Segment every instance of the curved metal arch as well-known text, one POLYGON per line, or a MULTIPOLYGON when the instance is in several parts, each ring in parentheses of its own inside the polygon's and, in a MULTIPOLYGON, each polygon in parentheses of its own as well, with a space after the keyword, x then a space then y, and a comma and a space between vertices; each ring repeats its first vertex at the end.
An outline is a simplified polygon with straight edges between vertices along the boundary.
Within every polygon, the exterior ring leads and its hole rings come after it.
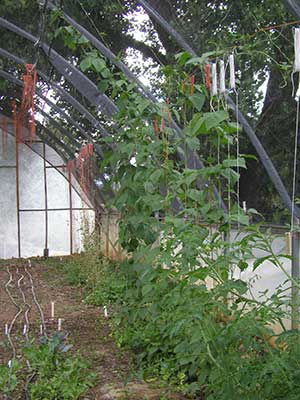
MULTIPOLYGON (((70 16, 67 13, 63 12, 63 17, 68 23, 74 27, 94 45, 98 49, 101 54, 111 61, 111 63, 118 67, 127 77, 131 81, 137 84, 140 89, 144 95, 154 102, 158 102, 156 98, 150 91, 131 71, 106 45, 93 35, 85 28, 76 21, 70 16)), ((52 10, 57 7, 52 3, 48 1, 47 7, 52 10)))
POLYGON ((65 164, 67 164, 67 160, 66 156, 70 158, 74 157, 74 155, 68 146, 57 138, 52 132, 52 131, 38 121, 37 122, 38 126, 39 124, 40 130, 38 134, 38 135, 42 140, 43 141, 48 144, 51 143, 51 147, 61 156, 65 164), (62 151, 57 148, 56 145, 61 147, 66 154, 62 157, 62 151), (42 135, 42 134, 44 130, 47 135, 47 136, 42 135), (54 143, 57 145, 52 144, 54 143), (48 139, 49 137, 50 141, 48 139))
MULTIPOLYGON (((81 147, 81 143, 75 138, 74 138, 72 134, 63 127, 53 118, 46 113, 38 106, 36 106, 36 109, 45 117, 51 122, 51 124, 65 136, 66 136, 76 145, 76 149, 78 149, 81 147)), ((22 87, 23 86, 23 82, 12 75, 6 72, 7 71, 0 70, 0 77, 2 77, 15 84, 22 87)), ((38 96, 45 99, 45 96, 41 97, 37 90, 37 92, 38 96)))
MULTIPOLYGON (((50 49, 48 45, 44 43, 40 43, 40 45, 49 58, 51 62, 60 73, 68 80, 90 101, 95 105, 99 104, 102 105, 102 110, 110 117, 118 111, 118 107, 107 96, 100 93, 96 85, 92 82, 80 71, 75 67, 70 64, 54 50, 50 49), (81 87, 86 83, 86 87, 81 87)), ((38 39, 34 37, 34 36, 13 24, 0 17, 0 25, 33 42, 38 39)), ((196 152, 188 148, 188 168, 195 169, 200 169, 204 167, 203 163, 200 159, 196 152)), ((223 208, 226 209, 225 204, 220 195, 217 188, 214 186, 213 188, 216 198, 220 200, 223 208)), ((182 135, 182 131, 172 119, 171 125, 181 137, 182 135)), ((184 152, 178 151, 179 158, 184 159, 184 152)), ((199 181, 196 183, 201 190, 203 186, 203 183, 199 181)), ((124 63, 124 68, 127 68, 124 63)))
MULTIPOLYGON (((61 96, 65 101, 69 103, 85 118, 101 132, 104 137, 110 136, 106 130, 96 118, 76 99, 71 95, 57 83, 51 80, 50 86, 59 92, 61 96)), ((4 49, 0 47, 0 56, 8 59, 18 64, 25 65, 26 63, 24 60, 18 57, 4 49)), ((39 76, 41 76, 49 85, 50 77, 45 74, 41 71, 37 70, 39 76)), ((93 139, 87 132, 86 135, 90 137, 90 140, 92 143, 93 139)))
MULTIPOLYGON (((87 135, 85 131, 81 128, 76 121, 60 108, 54 103, 42 94, 40 89, 36 88, 36 94, 58 113, 62 116, 82 134, 82 136, 89 140, 91 139, 90 135, 87 135)), ((21 87, 23 87, 23 82, 5 71, 0 70, 0 76, 5 77, 3 78, 7 79, 21 87)), ((99 144, 95 144, 95 146, 97 150, 98 155, 103 159, 104 155, 102 150, 99 144)), ((80 143, 75 137, 73 141, 80 144, 80 143)), ((38 109, 41 110, 40 106, 38 109)))
MULTIPOLYGON (((277 170, 262 144, 256 135, 254 130, 249 123, 241 111, 236 112, 235 103, 228 94, 226 97, 227 102, 238 120, 240 121, 252 144, 256 150, 263 165, 287 209, 291 212, 293 207, 291 198, 277 170)), ((154 9, 144 0, 138 0, 138 2, 159 24, 164 30, 168 32, 181 47, 196 57, 197 53, 194 50, 182 37, 178 32, 174 30, 168 22, 154 9)), ((292 7, 294 5, 293 10, 299 10, 298 16, 300 16, 300 7, 295 8, 296 3, 292 0, 285 0, 285 3, 292 7)), ((294 210, 295 214, 298 219, 300 218, 300 208, 295 205, 294 210)))
MULTIPOLYGON (((154 103, 158 103, 157 99, 142 83, 130 70, 123 62, 118 59, 116 55, 99 40, 86 29, 78 23, 66 13, 64 13, 64 18, 93 44, 99 51, 102 54, 106 57, 116 66, 121 70, 130 81, 136 83, 138 87, 145 96, 154 103)), ((187 148, 188 156, 187 158, 188 168, 195 169, 200 169, 204 167, 203 163, 196 152, 192 150, 188 145, 187 148)), ((176 123, 172 118, 170 122, 171 127, 175 130, 180 137, 183 137, 182 130, 176 123)), ((213 188, 216 198, 220 200, 223 208, 226 209, 225 204, 220 195, 217 188, 215 187, 213 188)), ((184 155, 185 151, 179 151, 178 154, 182 161, 186 158, 184 155)), ((48 3, 48 7, 52 10, 55 6, 52 3, 48 3)), ((202 186, 202 182, 198 182, 197 184, 200 189, 202 186)), ((184 150, 184 146, 182 146, 182 150, 184 150)))
MULTIPOLYGON (((92 104, 96 107, 98 111, 102 112, 109 117, 118 111, 118 110, 114 102, 105 95, 101 93, 95 84, 80 71, 63 57, 60 55, 47 44, 43 42, 39 44, 56 70, 60 73, 92 104)), ((1 17, 0 18, 0 26, 11 31, 24 38, 34 43, 38 43, 38 38, 1 17)))

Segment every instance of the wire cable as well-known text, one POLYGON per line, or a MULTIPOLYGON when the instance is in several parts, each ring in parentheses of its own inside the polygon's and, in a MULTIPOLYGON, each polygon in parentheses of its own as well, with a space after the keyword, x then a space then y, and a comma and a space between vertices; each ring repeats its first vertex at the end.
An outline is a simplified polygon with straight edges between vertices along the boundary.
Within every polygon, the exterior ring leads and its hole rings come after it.
POLYGON ((240 227, 240 168, 239 161, 240 155, 239 126, 239 112, 238 114, 239 106, 239 97, 238 92, 235 88, 236 104, 236 123, 237 127, 236 132, 236 148, 237 168, 238 177, 237 186, 237 203, 238 223, 238 231, 240 227))

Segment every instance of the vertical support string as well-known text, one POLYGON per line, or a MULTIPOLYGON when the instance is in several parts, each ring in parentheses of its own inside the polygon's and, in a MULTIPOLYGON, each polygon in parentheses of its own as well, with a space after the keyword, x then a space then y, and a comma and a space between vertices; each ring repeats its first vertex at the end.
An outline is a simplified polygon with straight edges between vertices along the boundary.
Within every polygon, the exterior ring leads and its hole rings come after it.
POLYGON ((235 88, 236 102, 236 122, 237 126, 236 133, 236 148, 237 168, 238 177, 237 186, 237 198, 238 216, 238 230, 240 227, 240 168, 239 164, 240 152, 239 133, 239 96, 237 91, 235 88))
POLYGON ((292 200, 292 205, 291 226, 291 232, 295 231, 294 230, 295 214, 295 207, 296 187, 297 167, 297 163, 298 145, 299 125, 299 106, 300 108, 299 102, 299 98, 297 98, 297 103, 296 124, 295 137, 294 152, 293 173, 293 179, 292 200))

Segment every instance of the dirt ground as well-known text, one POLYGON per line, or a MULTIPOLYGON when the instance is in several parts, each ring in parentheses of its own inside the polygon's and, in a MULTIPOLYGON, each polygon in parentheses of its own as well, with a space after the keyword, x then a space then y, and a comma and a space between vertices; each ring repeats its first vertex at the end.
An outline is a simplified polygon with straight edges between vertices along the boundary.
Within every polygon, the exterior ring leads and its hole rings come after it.
MULTIPOLYGON (((42 266, 37 262, 33 262, 31 267, 27 267, 27 262, 22 264, 12 262, 6 263, 0 262, 0 363, 7 363, 11 357, 11 350, 8 345, 5 333, 5 325, 10 323, 18 311, 12 300, 10 299, 5 286, 12 276, 13 280, 7 287, 18 305, 22 302, 22 295, 18 286, 18 280, 20 280, 19 285, 24 293, 27 303, 32 306, 28 315, 30 324, 29 329, 29 337, 38 337, 40 330, 40 314, 34 301, 31 282, 25 270, 24 264, 32 276, 36 296, 44 314, 48 333, 57 330, 57 318, 62 318, 62 330, 69 333, 69 342, 74 345, 73 351, 78 352, 92 363, 93 371, 98 374, 97 383, 83 398, 83 400, 112 400, 116 399, 129 400, 149 400, 184 399, 180 395, 172 393, 166 389, 152 387, 144 382, 134 381, 128 382, 132 369, 131 357, 117 347, 111 334, 109 320, 105 318, 102 308, 87 305, 83 303, 83 293, 81 288, 67 286, 54 268, 42 266), (55 304, 55 318, 51 321, 51 304, 54 300, 55 304)), ((23 311, 17 319, 11 333, 12 338, 17 347, 22 345, 25 339, 22 334, 25 320, 23 311)))

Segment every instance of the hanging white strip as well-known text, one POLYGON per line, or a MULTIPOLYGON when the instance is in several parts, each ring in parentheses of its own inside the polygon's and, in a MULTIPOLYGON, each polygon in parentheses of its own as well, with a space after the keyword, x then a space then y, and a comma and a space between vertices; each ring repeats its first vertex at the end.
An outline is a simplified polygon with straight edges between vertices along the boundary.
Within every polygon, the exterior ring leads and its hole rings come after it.
POLYGON ((295 96, 295 100, 298 101, 299 101, 300 95, 300 74, 299 72, 298 81, 298 88, 295 96))
POLYGON ((234 89, 236 88, 235 71, 234 55, 232 54, 230 54, 229 58, 230 76, 230 89, 234 89))
POLYGON ((58 331, 61 331, 62 329, 62 320, 60 317, 58 320, 58 331))
POLYGON ((220 60, 220 93, 223 94, 226 92, 225 74, 225 65, 223 60, 220 60))
POLYGON ((300 28, 295 28, 294 33, 294 72, 300 72, 300 28))
POLYGON ((217 67, 216 63, 212 63, 211 70, 212 78, 211 95, 212 96, 218 95, 217 94, 217 67))

